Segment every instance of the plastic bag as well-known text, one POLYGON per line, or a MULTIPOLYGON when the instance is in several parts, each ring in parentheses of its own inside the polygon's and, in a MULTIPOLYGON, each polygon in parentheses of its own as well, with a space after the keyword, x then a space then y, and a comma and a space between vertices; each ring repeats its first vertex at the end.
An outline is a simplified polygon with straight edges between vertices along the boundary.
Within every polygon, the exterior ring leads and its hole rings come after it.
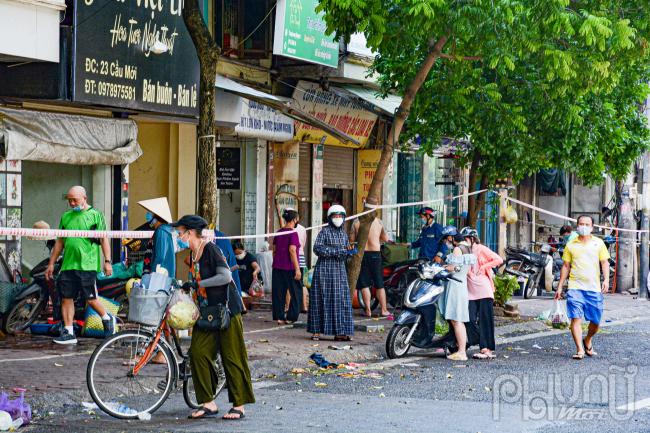
POLYGON ((249 294, 254 297, 263 297, 265 293, 263 284, 259 279, 255 279, 252 283, 249 290, 249 294))
POLYGON ((22 419, 22 424, 27 424, 31 421, 32 415, 30 404, 25 403, 24 398, 24 392, 21 392, 19 397, 11 401, 6 393, 2 392, 0 395, 0 411, 4 411, 8 413, 13 420, 22 419))
POLYGON ((503 215, 504 219, 507 224, 513 224, 517 223, 518 219, 518 216, 516 210, 510 205, 508 205, 505 210, 503 215))
POLYGON ((187 294, 180 290, 177 290, 172 296, 169 306, 169 313, 167 319, 167 323, 173 328, 177 330, 184 330, 189 329, 195 324, 199 317, 200 313, 198 308, 191 297, 187 294))
POLYGON ((551 323, 554 328, 561 328, 565 327, 569 322, 567 312, 566 301, 555 300, 554 307, 549 319, 551 323))

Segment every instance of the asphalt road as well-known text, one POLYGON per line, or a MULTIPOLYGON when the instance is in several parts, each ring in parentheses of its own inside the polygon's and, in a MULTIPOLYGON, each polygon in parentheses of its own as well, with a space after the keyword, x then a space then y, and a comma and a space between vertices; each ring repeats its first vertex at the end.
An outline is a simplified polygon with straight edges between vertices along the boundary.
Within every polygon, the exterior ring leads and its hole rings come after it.
MULTIPOLYGON (((246 431, 275 432, 383 432, 388 431, 413 432, 573 432, 596 431, 619 432, 650 432, 650 394, 650 361, 646 355, 650 350, 650 320, 625 325, 607 327, 594 343, 599 356, 579 361, 569 359, 574 349, 568 333, 545 336, 526 336, 524 340, 503 344, 498 348, 499 358, 493 361, 474 361, 455 363, 430 355, 415 354, 398 362, 388 361, 349 371, 343 377, 335 373, 315 375, 313 367, 307 364, 295 366, 310 370, 300 375, 288 373, 273 380, 256 384, 257 403, 248 407, 247 418, 240 421, 205 420, 193 421, 185 419, 188 413, 180 393, 176 393, 148 422, 115 420, 100 414, 85 414, 80 406, 72 405, 48 414, 45 407, 34 425, 25 430, 43 432, 99 432, 108 433, 128 431, 147 432, 241 432, 246 431)), ((225 393, 218 398, 222 409, 228 409, 225 393)))

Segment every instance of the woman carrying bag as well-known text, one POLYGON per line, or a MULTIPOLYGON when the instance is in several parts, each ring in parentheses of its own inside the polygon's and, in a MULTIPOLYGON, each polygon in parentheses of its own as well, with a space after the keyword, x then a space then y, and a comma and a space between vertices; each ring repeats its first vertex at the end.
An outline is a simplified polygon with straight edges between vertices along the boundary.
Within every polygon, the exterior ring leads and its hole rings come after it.
POLYGON ((190 359, 192 374, 197 401, 202 407, 191 414, 189 419, 199 419, 217 416, 218 410, 214 399, 219 379, 215 365, 217 353, 221 353, 221 358, 226 377, 229 399, 233 406, 222 419, 229 420, 237 420, 245 417, 244 406, 255 402, 243 334, 243 326, 241 315, 243 308, 241 298, 232 279, 231 272, 223 254, 215 244, 203 239, 202 232, 208 225, 204 219, 195 215, 187 215, 171 225, 177 229, 179 241, 188 242, 191 253, 190 258, 191 268, 190 272, 191 284, 196 290, 196 298, 201 314, 193 329, 190 350, 190 359))

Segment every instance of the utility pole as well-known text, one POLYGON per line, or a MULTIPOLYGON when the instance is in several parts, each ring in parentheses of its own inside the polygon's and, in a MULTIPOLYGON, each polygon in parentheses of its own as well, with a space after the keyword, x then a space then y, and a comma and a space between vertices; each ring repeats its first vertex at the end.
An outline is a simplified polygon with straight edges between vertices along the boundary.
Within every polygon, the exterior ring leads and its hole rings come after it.
MULTIPOLYGON (((634 265, 636 250, 636 232, 619 231, 619 244, 617 258, 617 292, 621 293, 629 290, 635 287, 634 274, 634 265)), ((618 227, 622 229, 636 229, 634 214, 634 210, 630 199, 631 175, 624 183, 617 188, 621 195, 621 200, 619 212, 619 220, 618 227)))
POLYGON ((647 283, 649 270, 650 266, 649 261, 650 247, 649 243, 650 239, 648 232, 650 228, 650 152, 645 152, 641 159, 641 166, 639 176, 639 183, 641 183, 640 193, 641 207, 641 228, 642 232, 640 238, 639 260, 640 272, 639 291, 638 295, 640 299, 648 299, 648 290, 647 283))

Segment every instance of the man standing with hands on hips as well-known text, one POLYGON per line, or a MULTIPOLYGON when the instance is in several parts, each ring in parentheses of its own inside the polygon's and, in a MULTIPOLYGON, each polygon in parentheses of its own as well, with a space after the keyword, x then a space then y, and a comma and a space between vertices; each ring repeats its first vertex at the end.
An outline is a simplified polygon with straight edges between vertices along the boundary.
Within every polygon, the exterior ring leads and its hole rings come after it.
MULTIPOLYGON (((62 298, 62 314, 64 326, 60 336, 54 339, 55 343, 68 345, 77 343, 73 328, 75 309, 74 301, 80 291, 89 305, 101 316, 106 336, 111 335, 115 332, 115 317, 109 315, 99 300, 96 285, 97 274, 102 268, 102 261, 100 253, 100 245, 104 257, 103 269, 106 276, 112 275, 112 268, 110 259, 110 247, 108 238, 58 238, 52 251, 49 263, 44 276, 49 280, 53 279, 54 265, 63 250, 63 261, 60 273, 57 279, 57 287, 62 298)), ((71 209, 65 212, 61 218, 59 229, 66 230, 106 230, 104 215, 88 204, 86 190, 80 186, 74 186, 67 192, 67 200, 71 209)))
POLYGON ((592 338, 598 332, 603 310, 604 298, 603 294, 609 292, 609 253, 603 241, 599 238, 592 236, 593 220, 590 216, 579 216, 577 229, 578 237, 568 242, 564 249, 562 270, 555 299, 560 300, 564 282, 569 278, 567 297, 567 310, 568 316, 571 321, 571 331, 577 350, 572 359, 582 360, 584 355, 593 356, 597 354, 594 350, 592 338), (583 341, 582 334, 582 319, 589 321, 588 333, 583 341), (600 270, 602 266, 604 280, 601 285, 600 276, 600 270))

